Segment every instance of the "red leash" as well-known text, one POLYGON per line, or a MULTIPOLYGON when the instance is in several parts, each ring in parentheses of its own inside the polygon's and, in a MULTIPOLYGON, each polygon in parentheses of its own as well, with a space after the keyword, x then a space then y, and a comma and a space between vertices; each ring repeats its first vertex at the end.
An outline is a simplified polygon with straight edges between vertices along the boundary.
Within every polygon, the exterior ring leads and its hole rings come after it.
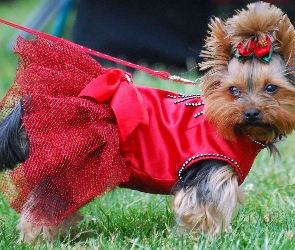
POLYGON ((182 78, 178 76, 172 75, 168 72, 164 71, 158 71, 154 70, 123 60, 119 59, 115 57, 104 54, 99 52, 80 45, 74 43, 64 39, 48 34, 35 30, 19 25, 0 18, 0 23, 13 27, 34 35, 37 36, 41 37, 54 42, 65 42, 69 43, 73 46, 89 54, 120 64, 129 67, 146 72, 153 76, 160 78, 164 80, 171 80, 175 82, 180 82, 186 84, 196 84, 196 82, 182 78))

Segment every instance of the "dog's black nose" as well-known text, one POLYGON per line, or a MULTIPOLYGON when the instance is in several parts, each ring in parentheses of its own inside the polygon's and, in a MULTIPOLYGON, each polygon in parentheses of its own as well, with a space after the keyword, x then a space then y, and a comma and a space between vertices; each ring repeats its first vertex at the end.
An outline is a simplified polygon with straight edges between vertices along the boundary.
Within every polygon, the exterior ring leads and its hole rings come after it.
POLYGON ((249 124, 253 124, 260 121, 261 117, 261 113, 258 109, 252 108, 247 110, 246 110, 244 114, 244 121, 249 124))

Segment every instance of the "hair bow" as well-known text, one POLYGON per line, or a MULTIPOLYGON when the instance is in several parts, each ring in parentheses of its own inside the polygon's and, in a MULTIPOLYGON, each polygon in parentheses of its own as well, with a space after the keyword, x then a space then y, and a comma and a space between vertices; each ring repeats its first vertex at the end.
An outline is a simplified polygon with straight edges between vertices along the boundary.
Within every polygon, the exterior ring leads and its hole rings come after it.
POLYGON ((246 43, 242 40, 237 46, 235 57, 242 60, 246 60, 252 56, 256 56, 258 59, 264 63, 269 63, 270 59, 271 59, 273 51, 273 47, 271 43, 270 37, 266 34, 265 39, 266 40, 261 41, 255 38, 251 40, 246 43))

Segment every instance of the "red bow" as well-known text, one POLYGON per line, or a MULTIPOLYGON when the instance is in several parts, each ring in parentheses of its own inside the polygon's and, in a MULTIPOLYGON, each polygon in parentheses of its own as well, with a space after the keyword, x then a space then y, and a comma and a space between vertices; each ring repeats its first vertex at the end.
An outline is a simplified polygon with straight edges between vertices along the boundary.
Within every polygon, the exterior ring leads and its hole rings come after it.
POLYGON ((253 51, 257 57, 262 57, 269 53, 271 49, 271 41, 269 36, 267 35, 266 34, 265 40, 261 42, 259 40, 257 41, 253 40, 249 41, 245 46, 244 42, 240 42, 237 46, 238 51, 240 55, 244 57, 248 57, 253 51))
POLYGON ((149 122, 147 111, 143 104, 143 100, 137 88, 133 85, 131 74, 128 73, 120 69, 114 68, 110 68, 105 70, 103 74, 98 77, 94 79, 83 89, 79 95, 79 97, 91 97, 95 99, 100 103, 106 101, 112 97, 111 103, 111 107, 115 114, 120 132, 123 140, 141 123, 144 124, 148 124, 149 122))

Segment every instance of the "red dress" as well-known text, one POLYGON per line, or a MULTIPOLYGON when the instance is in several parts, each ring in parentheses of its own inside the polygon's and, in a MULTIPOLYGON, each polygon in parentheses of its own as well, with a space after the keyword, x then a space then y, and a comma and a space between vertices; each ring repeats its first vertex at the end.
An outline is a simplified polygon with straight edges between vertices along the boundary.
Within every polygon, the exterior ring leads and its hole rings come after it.
POLYGON ((27 220, 38 225, 54 225, 61 222, 64 218, 96 197, 118 186, 159 194, 169 194, 182 171, 197 161, 209 159, 218 159, 231 164, 237 173, 241 184, 247 175, 256 156, 262 147, 245 137, 240 137, 237 142, 225 141, 208 122, 203 112, 204 105, 200 96, 194 95, 190 96, 180 95, 158 89, 134 86, 130 74, 118 69, 104 69, 92 58, 66 42, 54 43, 41 39, 31 41, 19 38, 14 51, 20 55, 18 71, 14 84, 0 104, 2 117, 11 111, 17 102, 22 98, 24 113, 23 122, 30 140, 30 151, 28 160, 11 172, 10 177, 15 183, 18 195, 12 199, 11 207, 24 214, 27 220))
POLYGON ((138 87, 139 91, 142 96, 149 115, 149 125, 139 125, 127 138, 122 144, 121 151, 127 165, 131 170, 131 175, 128 181, 121 184, 120 186, 134 189, 141 191, 160 194, 169 194, 172 187, 179 178, 179 174, 196 162, 208 159, 213 159, 225 161, 233 166, 239 177, 241 184, 249 172, 255 158, 262 147, 243 136, 238 137, 237 142, 224 140, 207 120, 203 113, 204 105, 200 96, 194 95, 180 95, 161 90, 142 87, 138 87))

